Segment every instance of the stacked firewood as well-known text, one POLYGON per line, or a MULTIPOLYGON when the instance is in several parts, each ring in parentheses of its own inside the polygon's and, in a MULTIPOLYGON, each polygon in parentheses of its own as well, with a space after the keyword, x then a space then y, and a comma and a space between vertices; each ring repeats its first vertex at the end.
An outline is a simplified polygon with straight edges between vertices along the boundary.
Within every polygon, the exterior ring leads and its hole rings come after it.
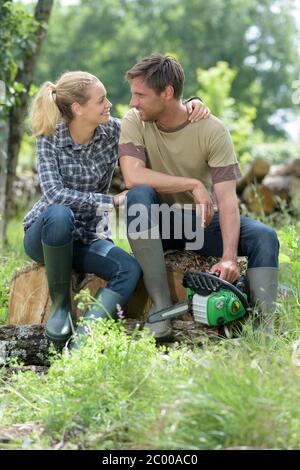
MULTIPOLYGON (((243 176, 237 183, 237 193, 241 204, 244 204, 249 211, 259 215, 271 215, 274 211, 289 207, 300 186, 300 158, 288 159, 283 163, 270 165, 265 159, 255 159, 244 172, 243 176)), ((25 172, 18 175, 14 184, 16 204, 18 206, 17 200, 25 202, 29 205, 31 201, 38 198, 40 194, 40 190, 37 175, 32 172, 25 172)), ((120 192, 126 189, 120 168, 116 166, 112 180, 111 193, 114 194, 120 192)))
POLYGON ((245 172, 243 176, 237 183, 237 193, 241 202, 245 204, 248 210, 259 215, 269 215, 275 211, 287 207, 289 207, 300 187, 300 158, 286 160, 283 164, 275 164, 271 165, 263 159, 258 159, 254 160, 245 172))

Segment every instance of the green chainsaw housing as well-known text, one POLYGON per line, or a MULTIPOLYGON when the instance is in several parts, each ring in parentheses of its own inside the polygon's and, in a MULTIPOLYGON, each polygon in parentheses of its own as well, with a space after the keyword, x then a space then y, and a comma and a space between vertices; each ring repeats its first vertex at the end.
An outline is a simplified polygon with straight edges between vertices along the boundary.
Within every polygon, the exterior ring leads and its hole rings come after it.
MULTIPOLYGON (((227 324, 245 315, 246 309, 242 302, 234 293, 229 290, 222 288, 220 290, 205 297, 197 294, 191 289, 187 288, 186 293, 189 304, 189 308, 192 311, 195 321, 211 326, 219 326, 227 324)), ((244 293, 243 296, 247 302, 247 295, 244 293)))
POLYGON ((251 309, 248 303, 248 296, 246 279, 243 275, 233 284, 221 279, 213 273, 194 271, 190 271, 184 275, 182 284, 186 289, 186 301, 171 306, 162 310, 153 313, 148 316, 148 322, 153 323, 169 319, 173 319, 181 316, 188 311, 193 316, 195 321, 210 326, 215 326, 220 327, 240 318, 244 316, 251 309))

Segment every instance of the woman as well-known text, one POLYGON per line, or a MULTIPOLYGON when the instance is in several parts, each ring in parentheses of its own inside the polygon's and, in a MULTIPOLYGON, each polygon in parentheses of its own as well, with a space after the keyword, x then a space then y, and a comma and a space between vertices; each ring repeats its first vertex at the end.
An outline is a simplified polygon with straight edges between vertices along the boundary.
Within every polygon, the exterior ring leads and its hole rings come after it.
MULTIPOLYGON (((52 306, 50 316, 45 329, 47 337, 54 342, 65 343, 71 335, 73 330, 71 311, 71 302, 69 288, 72 268, 80 272, 93 273, 107 280, 107 288, 99 289, 95 298, 100 300, 101 306, 91 308, 84 314, 84 318, 117 317, 117 306, 123 308, 134 291, 142 271, 134 258, 112 243, 108 222, 108 213, 124 201, 126 191, 115 196, 107 195, 117 160, 117 150, 120 127, 120 120, 110 116, 110 109, 112 105, 108 99, 104 85, 94 76, 86 72, 76 71, 63 74, 55 84, 47 82, 42 86, 33 103, 31 115, 33 134, 36 138, 38 168, 42 197, 26 216, 23 223, 25 231, 24 244, 26 253, 34 260, 45 265, 52 306)), ((199 101, 193 101, 189 109, 191 121, 200 116, 205 118, 207 113, 199 101), (195 112, 191 113, 192 106, 196 106, 195 112)), ((84 333, 84 329, 80 328, 77 332, 84 333)))

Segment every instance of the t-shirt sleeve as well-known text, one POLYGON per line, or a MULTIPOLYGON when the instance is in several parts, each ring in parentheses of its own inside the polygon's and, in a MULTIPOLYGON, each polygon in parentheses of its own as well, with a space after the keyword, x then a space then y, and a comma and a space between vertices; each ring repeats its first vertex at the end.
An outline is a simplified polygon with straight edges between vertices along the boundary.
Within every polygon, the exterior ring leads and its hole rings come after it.
POLYGON ((143 125, 139 118, 134 110, 129 110, 126 114, 122 121, 121 128, 121 132, 119 142, 118 157, 121 158, 124 156, 132 156, 136 158, 140 159, 145 162, 146 160, 146 154, 143 133, 143 125))
POLYGON ((208 159, 208 164, 210 168, 213 184, 225 181, 240 179, 241 174, 234 150, 232 141, 229 133, 227 129, 224 127, 218 129, 210 139, 208 159))

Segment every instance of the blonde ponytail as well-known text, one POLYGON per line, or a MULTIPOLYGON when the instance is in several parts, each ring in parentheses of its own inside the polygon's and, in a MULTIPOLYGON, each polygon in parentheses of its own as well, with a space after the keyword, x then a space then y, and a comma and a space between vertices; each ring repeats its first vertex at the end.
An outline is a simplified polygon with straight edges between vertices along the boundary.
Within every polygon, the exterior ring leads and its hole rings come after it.
POLYGON ((86 103, 89 99, 88 87, 92 84, 99 81, 95 76, 87 72, 77 71, 64 73, 55 84, 49 82, 45 82, 40 89, 32 104, 31 111, 32 132, 34 137, 42 135, 48 136, 54 133, 57 125, 62 118, 68 123, 72 121, 73 115, 71 107, 75 101, 82 105, 86 103))
POLYGON ((55 85, 50 82, 45 82, 42 86, 35 98, 32 104, 31 111, 32 132, 34 137, 41 135, 51 135, 54 133, 56 126, 61 118, 61 114, 57 106, 55 101, 56 99, 55 95, 56 91, 55 85))

